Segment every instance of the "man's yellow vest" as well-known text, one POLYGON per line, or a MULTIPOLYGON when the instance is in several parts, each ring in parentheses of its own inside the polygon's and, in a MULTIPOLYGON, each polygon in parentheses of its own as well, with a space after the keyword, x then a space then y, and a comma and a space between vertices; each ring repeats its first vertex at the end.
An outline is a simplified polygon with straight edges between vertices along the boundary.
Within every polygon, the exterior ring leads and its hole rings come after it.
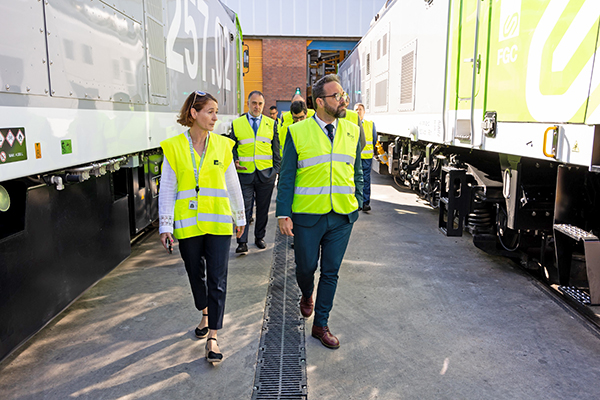
MULTIPOLYGON (((280 155, 283 156, 283 150, 285 142, 287 135, 288 127, 294 123, 293 118, 290 110, 282 114, 282 122, 279 127, 278 131, 280 146, 280 155)), ((307 109, 307 119, 313 116, 316 112, 312 109, 307 109)))
POLYGON ((347 109, 346 111, 346 115, 344 119, 353 123, 357 125, 358 127, 359 123, 359 120, 358 115, 355 111, 347 109))
POLYGON ((289 128, 298 156, 297 169, 292 209, 292 213, 317 214, 327 214, 332 210, 339 214, 349 214, 358 209, 358 202, 355 196, 354 172, 354 165, 359 137, 359 127, 343 119, 339 119, 334 139, 333 146, 328 138, 314 118, 310 118, 292 125, 289 128))
POLYGON ((205 155, 201 168, 200 163, 201 157, 195 152, 195 156, 199 177, 198 193, 196 193, 197 182, 194 171, 187 132, 160 142, 164 154, 177 177, 177 194, 174 212, 174 229, 173 234, 178 240, 206 234, 221 235, 233 235, 232 216, 224 173, 231 163, 233 158, 232 150, 234 143, 231 139, 214 133, 210 133, 205 155), (190 201, 197 201, 197 209, 190 209, 190 201))
POLYGON ((373 151, 374 147, 373 122, 371 121, 363 120, 362 122, 366 141, 366 145, 363 149, 361 155, 361 159, 369 159, 373 158, 374 153, 373 151))
POLYGON ((263 115, 256 136, 246 115, 243 115, 233 121, 233 128, 238 142, 238 157, 241 166, 247 167, 247 170, 238 170, 237 173, 253 173, 255 169, 264 170, 273 167, 273 162, 272 143, 274 131, 274 120, 263 115))

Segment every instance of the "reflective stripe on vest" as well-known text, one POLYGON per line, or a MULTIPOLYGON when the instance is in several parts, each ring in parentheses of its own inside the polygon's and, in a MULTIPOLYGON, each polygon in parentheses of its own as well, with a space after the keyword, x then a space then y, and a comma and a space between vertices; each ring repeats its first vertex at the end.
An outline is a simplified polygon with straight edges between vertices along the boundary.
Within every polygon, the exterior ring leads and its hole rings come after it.
MULTIPOLYGON (((187 238, 206 234, 221 235, 231 235, 233 230, 232 221, 232 216, 225 178, 225 171, 232 162, 232 150, 234 143, 231 139, 210 132, 208 144, 202 165, 199 171, 199 191, 196 195, 196 179, 194 174, 188 140, 185 133, 161 142, 164 154, 175 173, 177 178, 177 194, 174 212, 174 236, 178 239, 187 238), (197 201, 197 209, 190 209, 190 201, 197 201)), ((201 157, 197 157, 197 166, 201 157)))
POLYGON ((363 127, 365 135, 366 144, 361 153, 361 159, 369 159, 373 157, 374 153, 373 148, 374 150, 374 145, 373 141, 374 137, 373 132, 373 122, 371 121, 363 120, 363 127))
POLYGON ((245 114, 233 121, 233 127, 237 141, 238 160, 240 161, 240 165, 247 168, 246 170, 238 170, 237 173, 253 173, 256 169, 261 170, 272 168, 273 164, 272 145, 274 120, 263 115, 255 137, 254 132, 245 114))
POLYGON ((358 126, 339 118, 333 145, 313 117, 289 126, 289 130, 298 155, 298 160, 292 209, 293 213, 326 214, 332 210, 340 214, 349 214, 358 208, 358 203, 355 196, 354 175, 354 165, 360 132, 358 126))

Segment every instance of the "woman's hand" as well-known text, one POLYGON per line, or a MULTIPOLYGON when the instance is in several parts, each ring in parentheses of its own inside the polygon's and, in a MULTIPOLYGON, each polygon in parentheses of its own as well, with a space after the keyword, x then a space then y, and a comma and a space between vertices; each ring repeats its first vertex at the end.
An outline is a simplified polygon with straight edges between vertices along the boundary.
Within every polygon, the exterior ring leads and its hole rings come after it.
POLYGON ((236 226, 236 238, 238 238, 239 239, 242 235, 244 231, 245 227, 246 226, 236 226))
POLYGON ((171 233, 168 232, 160 234, 160 239, 165 249, 171 253, 172 251, 172 245, 173 241, 174 241, 171 233))
POLYGON ((280 232, 285 235, 294 237, 294 235, 292 231, 293 229, 293 223, 291 219, 292 218, 286 217, 284 218, 279 218, 278 221, 280 232))

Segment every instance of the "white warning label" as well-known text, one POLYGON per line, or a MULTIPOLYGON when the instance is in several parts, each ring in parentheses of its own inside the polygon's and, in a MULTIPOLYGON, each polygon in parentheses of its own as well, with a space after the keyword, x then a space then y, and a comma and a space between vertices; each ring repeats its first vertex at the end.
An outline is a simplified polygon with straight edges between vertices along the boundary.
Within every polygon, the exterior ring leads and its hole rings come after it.
POLYGON ((12 147, 15 140, 15 136, 13 134, 11 130, 9 130, 7 135, 6 138, 7 141, 11 147, 12 147))

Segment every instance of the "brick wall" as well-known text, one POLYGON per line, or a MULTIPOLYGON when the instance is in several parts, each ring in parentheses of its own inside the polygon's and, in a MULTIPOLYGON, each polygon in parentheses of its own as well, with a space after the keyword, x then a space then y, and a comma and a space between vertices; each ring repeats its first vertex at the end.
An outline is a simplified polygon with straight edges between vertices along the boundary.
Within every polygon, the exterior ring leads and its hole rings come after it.
POLYGON ((266 103, 263 114, 268 115, 269 107, 276 104, 276 101, 289 101, 294 93, 296 88, 300 87, 303 97, 306 98, 307 72, 307 45, 306 39, 263 39, 263 91, 266 103))

